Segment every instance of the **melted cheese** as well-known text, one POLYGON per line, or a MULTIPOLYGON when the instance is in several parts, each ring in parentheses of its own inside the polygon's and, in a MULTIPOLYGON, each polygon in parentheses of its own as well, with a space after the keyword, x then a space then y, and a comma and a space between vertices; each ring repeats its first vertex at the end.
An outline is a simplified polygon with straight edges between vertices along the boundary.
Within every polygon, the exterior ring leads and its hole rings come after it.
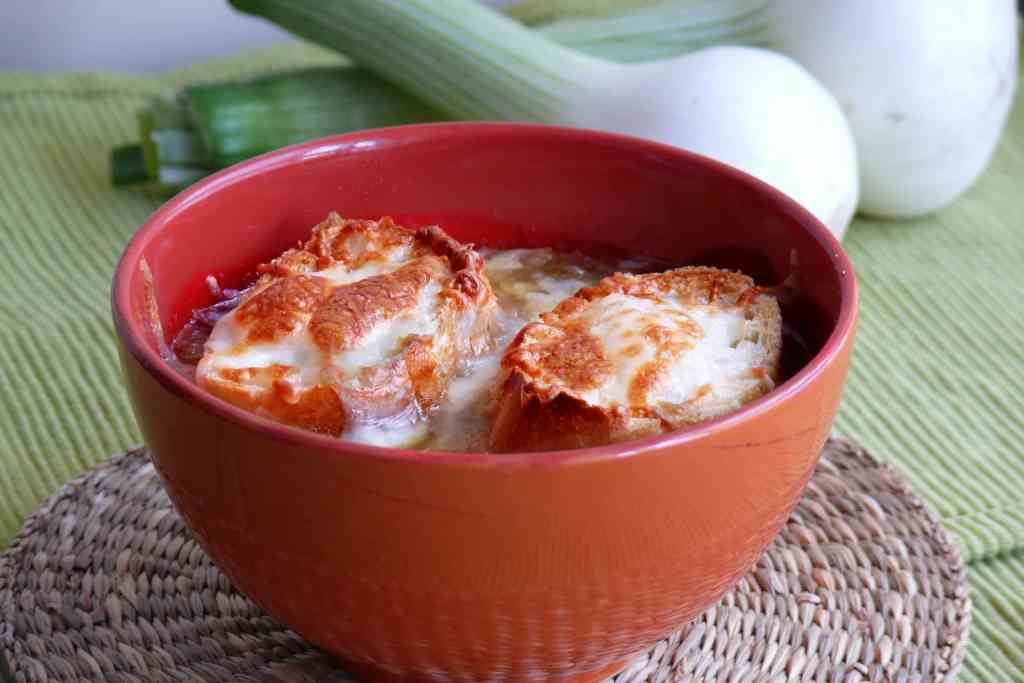
POLYGON ((269 368, 275 366, 286 366, 290 368, 289 382, 298 387, 311 385, 316 383, 323 366, 321 353, 312 340, 304 324, 282 339, 264 343, 244 343, 248 328, 238 322, 236 309, 220 320, 214 328, 207 342, 206 351, 199 367, 199 376, 215 374, 224 369, 269 368))
POLYGON ((475 359, 450 384, 447 399, 431 417, 431 433, 429 445, 432 449, 461 451, 472 450, 485 450, 491 422, 484 409, 492 401, 492 392, 500 380, 501 360, 506 344, 499 344, 494 350, 475 359))
POLYGON ((326 268, 317 271, 315 275, 328 279, 334 286, 349 284, 373 276, 392 272, 403 265, 401 257, 407 257, 408 249, 400 250, 396 249, 389 252, 387 260, 375 260, 367 262, 356 268, 349 268, 346 264, 338 263, 326 268))
POLYGON ((238 405, 288 423, 358 441, 390 446, 412 446, 430 434, 425 418, 444 399, 445 389, 461 361, 487 347, 489 324, 497 304, 482 271, 483 261, 469 247, 459 244, 435 226, 409 231, 389 221, 347 221, 333 214, 313 229, 312 238, 261 267, 261 276, 254 287, 244 294, 238 307, 218 320, 205 343, 203 356, 196 369, 196 380, 210 391, 238 405))
MULTIPOLYGON (((655 361, 665 350, 641 332, 651 326, 662 326, 669 340, 684 350, 670 354, 664 374, 641 397, 644 403, 685 403, 700 394, 717 403, 748 392, 766 379, 751 375, 750 369, 763 362, 764 353, 741 309, 684 304, 670 296, 657 300, 616 293, 602 298, 580 312, 581 322, 600 341, 613 370, 603 383, 580 394, 596 406, 627 406, 638 399, 629 392, 640 370, 655 361)), ((548 249, 518 249, 502 251, 484 250, 485 270, 497 298, 498 308, 492 327, 492 345, 482 354, 462 360, 442 402, 425 420, 393 419, 358 421, 349 425, 341 438, 379 446, 449 450, 475 450, 485 448, 491 419, 487 411, 501 382, 501 360, 508 346, 523 327, 585 287, 592 286, 616 270, 649 271, 651 263, 638 261, 613 264, 548 249)), ((371 328, 356 345, 330 356, 316 345, 308 329, 310 315, 300 320, 292 331, 268 343, 245 343, 247 328, 237 320, 237 309, 221 318, 210 336, 202 362, 203 372, 289 366, 286 382, 300 389, 321 383, 325 369, 335 368, 350 377, 362 368, 382 365, 399 354, 408 336, 463 335, 474 320, 468 316, 448 331, 437 328, 438 282, 431 282, 419 292, 415 306, 371 328)), ((315 272, 333 287, 392 272, 408 262, 411 248, 400 244, 353 268, 339 262, 315 272)), ((352 254, 375 250, 373 242, 357 234, 347 245, 352 254)), ((264 382, 257 373, 249 381, 264 382)), ((453 340, 439 339, 441 348, 453 340)))
MULTIPOLYGON (((509 344, 526 324, 537 319, 540 314, 549 311, 582 288, 593 285, 614 271, 627 269, 623 263, 607 263, 576 254, 542 249, 480 250, 486 261, 486 272, 498 299, 499 312, 494 324, 495 343, 490 351, 468 362, 461 373, 450 384, 447 399, 431 417, 431 433, 424 447, 439 450, 465 451, 485 449, 491 422, 488 407, 492 405, 496 389, 500 386, 501 360, 509 344)), ((637 261, 629 265, 638 270, 649 268, 650 263, 637 261)))
POLYGON ((602 342, 605 357, 611 362, 613 369, 608 379, 598 387, 580 393, 580 397, 594 405, 607 406, 654 405, 661 403, 682 404, 697 398, 701 391, 710 388, 710 396, 722 398, 736 394, 743 395, 763 381, 751 375, 752 369, 764 364, 765 348, 746 339, 748 322, 742 310, 734 307, 722 308, 683 304, 671 297, 658 301, 616 293, 595 301, 585 309, 580 318, 583 325, 602 342), (640 372, 658 361, 659 354, 666 356, 660 379, 649 391, 633 396, 630 391, 640 372), (664 331, 664 337, 656 342, 643 332, 654 325, 664 331), (669 345, 677 345, 679 350, 668 350, 669 345))
MULTIPOLYGON (((306 327, 311 316, 305 316, 295 330, 284 338, 267 343, 245 343, 248 328, 238 321, 238 308, 221 318, 208 339, 204 361, 207 370, 221 369, 262 368, 278 365, 293 367, 297 386, 315 384, 325 364, 320 351, 312 339, 306 327)), ((411 249, 404 247, 389 250, 383 259, 368 261, 355 268, 350 268, 346 263, 338 262, 315 272, 315 276, 325 278, 334 286, 350 284, 369 277, 389 273, 398 269, 409 255, 411 249)), ((374 342, 367 339, 363 347, 376 342, 387 342, 388 326, 379 326, 367 337, 374 337, 374 342)), ((340 364, 350 368, 360 362, 360 348, 351 352, 351 358, 342 359, 340 364)), ((381 354, 373 350, 365 358, 380 358, 381 354)), ((431 291, 436 294, 438 287, 434 286, 431 291)), ((402 326, 407 329, 413 325, 402 326)))
POLYGON ((649 397, 650 403, 680 404, 695 399, 701 387, 710 387, 710 392, 703 400, 715 404, 724 402, 739 405, 741 398, 763 386, 767 391, 774 387, 770 376, 754 374, 751 370, 766 364, 767 349, 759 343, 751 340, 751 327, 757 323, 746 320, 742 312, 736 309, 717 310, 712 308, 695 307, 688 313, 702 329, 703 335, 694 346, 672 364, 665 382, 649 397))
POLYGON ((596 283, 614 270, 608 264, 576 254, 566 254, 547 248, 535 249, 515 249, 500 251, 483 251, 486 259, 486 272, 493 285, 501 307, 506 316, 520 327, 533 320, 541 313, 549 311, 582 288, 596 283))
MULTIPOLYGON (((664 324, 666 317, 679 314, 676 309, 663 303, 619 294, 612 294, 592 304, 585 309, 580 321, 586 329, 602 343, 604 355, 612 364, 612 372, 606 382, 591 390, 581 393, 581 398, 592 404, 609 406, 629 405, 629 388, 637 372, 655 359, 657 346, 644 338, 643 332, 648 326, 664 324)), ((690 335, 679 334, 684 339, 690 335)))
POLYGON ((421 448, 430 434, 430 425, 425 421, 412 421, 405 420, 388 423, 376 423, 356 422, 347 429, 343 436, 344 440, 382 447, 407 448, 421 448))
POLYGON ((438 332, 437 309, 437 298, 441 288, 440 283, 432 282, 421 290, 417 300, 416 306, 392 319, 377 325, 354 347, 327 359, 328 363, 341 369, 347 374, 356 373, 362 368, 381 364, 398 355, 406 338, 413 335, 434 336, 438 332))

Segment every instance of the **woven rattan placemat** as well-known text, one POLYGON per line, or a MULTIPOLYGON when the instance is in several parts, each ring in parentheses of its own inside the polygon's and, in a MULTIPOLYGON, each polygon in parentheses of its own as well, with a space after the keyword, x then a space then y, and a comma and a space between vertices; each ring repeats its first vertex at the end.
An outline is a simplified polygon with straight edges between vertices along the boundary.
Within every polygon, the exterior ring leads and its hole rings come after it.
MULTIPOLYGON (((931 682, 952 680, 963 657, 969 619, 965 568, 944 529, 899 475, 847 441, 831 439, 803 498, 783 530, 750 573, 720 603, 640 657, 614 678, 616 682, 725 681, 931 682)), ((30 518, 0 561, 0 648, 16 681, 236 681, 276 683, 350 680, 332 661, 262 613, 233 587, 199 548, 173 508, 143 449, 116 456, 64 487, 30 518)))

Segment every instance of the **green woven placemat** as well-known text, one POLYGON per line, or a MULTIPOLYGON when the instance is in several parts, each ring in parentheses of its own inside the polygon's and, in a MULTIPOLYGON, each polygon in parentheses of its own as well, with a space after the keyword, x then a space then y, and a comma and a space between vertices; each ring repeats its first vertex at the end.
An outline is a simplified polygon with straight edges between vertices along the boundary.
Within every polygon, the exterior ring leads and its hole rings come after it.
MULTIPOLYGON (((1024 680, 1024 489, 1024 345, 1022 341, 1024 266, 1024 97, 1019 96, 1008 131, 986 176, 950 209, 918 222, 856 221, 845 241, 858 269, 862 290, 861 330, 837 430, 860 441, 871 451, 892 459, 942 518, 972 565, 976 608, 974 633, 963 679, 971 681, 1024 680)), ((133 139, 133 112, 152 92, 189 81, 261 73, 270 69, 337 62, 338 58, 315 48, 293 45, 255 52, 154 78, 104 74, 64 75, 0 74, 0 388, 0 545, 9 539, 28 512, 65 482, 99 460, 139 439, 119 377, 108 306, 110 276, 124 242, 156 205, 152 199, 109 188, 108 150, 133 139)))

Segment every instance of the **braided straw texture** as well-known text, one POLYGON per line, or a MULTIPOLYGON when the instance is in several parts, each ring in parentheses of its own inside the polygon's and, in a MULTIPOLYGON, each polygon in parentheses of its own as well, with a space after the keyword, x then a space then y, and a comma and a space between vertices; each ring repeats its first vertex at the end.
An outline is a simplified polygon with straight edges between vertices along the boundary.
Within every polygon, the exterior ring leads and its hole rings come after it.
MULTIPOLYGON (((830 440, 806 493, 783 530, 749 574, 713 608, 633 661, 613 679, 616 683, 829 681, 928 682, 953 680, 962 660, 970 618, 964 564, 943 527, 895 472, 846 440, 830 440)), ((265 615, 234 588, 200 549, 171 505, 145 452, 139 448, 113 457, 83 477, 68 484, 31 517, 0 560, 0 649, 18 682, 67 681, 156 682, 203 681, 287 683, 352 680, 326 656, 265 615)))

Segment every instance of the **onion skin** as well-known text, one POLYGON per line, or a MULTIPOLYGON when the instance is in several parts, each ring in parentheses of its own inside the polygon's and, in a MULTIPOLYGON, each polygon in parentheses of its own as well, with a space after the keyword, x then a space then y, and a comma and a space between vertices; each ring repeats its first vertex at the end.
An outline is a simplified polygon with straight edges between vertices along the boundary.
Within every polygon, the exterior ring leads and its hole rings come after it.
POLYGON ((1019 44, 1016 1, 1012 0, 980 0, 940 2, 929 0, 772 0, 772 46, 800 62, 831 90, 846 115, 856 141, 860 171, 860 212, 888 218, 913 218, 948 206, 978 178, 990 159, 1007 119, 1017 85, 1019 44))

